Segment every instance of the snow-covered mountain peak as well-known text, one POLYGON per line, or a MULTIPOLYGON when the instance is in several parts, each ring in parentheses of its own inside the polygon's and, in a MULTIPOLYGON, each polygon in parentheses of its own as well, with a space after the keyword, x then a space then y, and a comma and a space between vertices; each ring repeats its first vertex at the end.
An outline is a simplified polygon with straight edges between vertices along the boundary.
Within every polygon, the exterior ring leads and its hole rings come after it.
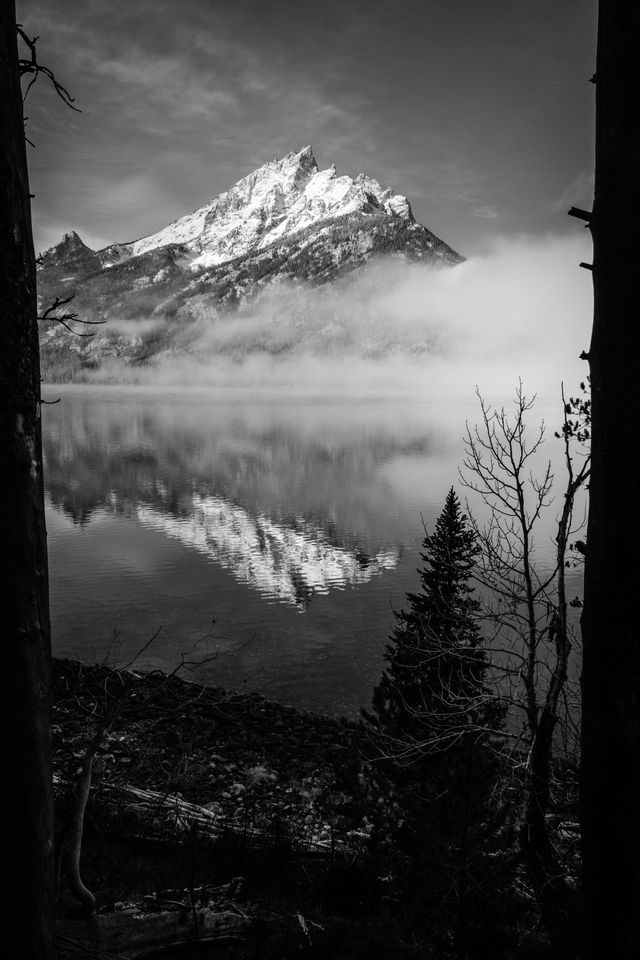
MULTIPOLYGON (((92 368, 103 359, 114 356, 135 364, 151 362, 158 353, 210 349, 200 339, 198 318, 230 316, 271 284, 292 283, 309 288, 337 281, 377 258, 394 258, 439 266, 459 264, 463 258, 413 217, 408 200, 363 172, 353 177, 338 173, 334 164, 320 170, 310 146, 264 163, 216 198, 157 232, 132 243, 115 243, 94 252, 72 231, 39 258, 38 286, 41 302, 48 303, 61 296, 73 297, 78 314, 105 322, 90 339, 63 341, 68 331, 61 325, 52 325, 46 334, 45 367, 48 357, 57 371, 67 363, 73 377, 77 369, 92 368)), ((330 324, 320 336, 321 343, 333 343, 330 324)), ((218 349, 233 352, 237 347, 222 338, 218 349)), ((261 342, 257 334, 247 349, 261 342)), ((302 343, 296 332, 291 345, 302 343)))
POLYGON ((300 188, 304 185, 304 181, 308 179, 319 170, 310 144, 299 151, 292 151, 281 159, 276 158, 258 168, 251 176, 268 176, 279 177, 290 182, 300 188))
POLYGON ((408 201, 364 174, 355 177, 338 176, 334 165, 320 171, 310 145, 299 151, 293 151, 282 158, 269 161, 239 181, 230 189, 192 213, 175 221, 161 231, 141 239, 128 246, 131 255, 137 255, 170 244, 182 244, 190 247, 195 255, 191 265, 194 270, 212 266, 257 252, 286 237, 290 237, 316 224, 350 214, 378 212, 413 219, 408 201))

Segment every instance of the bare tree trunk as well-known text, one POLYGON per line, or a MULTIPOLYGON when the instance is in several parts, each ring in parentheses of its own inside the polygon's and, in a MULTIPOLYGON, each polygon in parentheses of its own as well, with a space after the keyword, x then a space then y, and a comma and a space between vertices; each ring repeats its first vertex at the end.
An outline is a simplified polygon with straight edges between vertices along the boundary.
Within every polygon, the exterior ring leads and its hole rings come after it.
POLYGON ((539 895, 547 926, 553 933, 556 943, 566 938, 568 927, 568 892, 550 836, 546 818, 551 808, 551 791, 554 751, 554 736, 558 721, 558 708, 561 695, 566 683, 571 644, 567 614, 565 566, 576 494, 584 482, 587 468, 583 466, 575 476, 568 437, 565 433, 565 462, 568 474, 568 480, 562 513, 559 519, 556 537, 556 589, 555 606, 552 621, 555 646, 555 658, 543 705, 537 720, 531 749, 528 791, 524 823, 521 833, 521 844, 526 857, 529 874, 539 895))
POLYGON ((547 828, 546 818, 550 805, 551 766, 554 719, 549 716, 544 716, 539 724, 531 750, 528 775, 528 785, 524 820, 521 829, 521 845, 526 858, 528 870, 534 886, 542 902, 547 901, 552 893, 551 887, 552 879, 558 868, 547 828))
POLYGON ((91 786, 93 768, 97 747, 92 746, 87 751, 82 761, 81 772, 75 787, 74 802, 70 828, 65 841, 68 851, 66 858, 67 876, 70 885, 71 891, 80 902, 84 915, 91 916, 95 913, 96 901, 94 894, 88 889, 81 878, 80 863, 85 813, 91 786))
POLYGON ((520 832, 520 843, 525 858, 528 875, 536 894, 545 926, 550 936, 554 957, 574 957, 576 945, 571 943, 573 926, 569 893, 563 870, 553 845, 547 822, 547 815, 552 808, 551 795, 552 769, 554 752, 553 741, 557 718, 545 707, 542 713, 530 755, 525 813, 520 832))
POLYGON ((576 470, 572 448, 572 440, 579 440, 584 425, 569 423, 567 403, 563 428, 566 475, 562 512, 556 528, 556 563, 552 572, 543 574, 533 563, 534 536, 538 520, 550 500, 553 482, 550 462, 539 478, 530 472, 529 459, 539 451, 544 438, 544 426, 530 439, 525 435, 526 415, 533 405, 518 386, 513 420, 502 410, 492 410, 481 400, 483 426, 468 431, 462 478, 467 487, 480 495, 492 513, 488 525, 478 532, 483 554, 476 577, 494 599, 487 602, 485 620, 494 624, 494 643, 504 634, 509 645, 516 641, 517 669, 506 667, 520 687, 513 704, 524 710, 526 742, 528 746, 525 808, 519 836, 522 853, 556 956, 572 956, 573 907, 563 865, 557 856, 547 818, 553 809, 552 786, 554 763, 554 736, 559 720, 559 707, 566 684, 571 645, 571 634, 567 614, 565 567, 576 497, 589 478, 589 461, 586 457, 576 470), (554 656, 550 655, 549 643, 554 643, 554 656))
POLYGON ((0 3, 0 128, 3 134, 0 155, 0 303, 2 307, 2 341, 0 349, 0 497, 4 513, 0 552, 3 574, 2 622, 4 642, 0 672, 0 770, 3 781, 0 805, 0 911, 2 933, 16 942, 16 955, 27 960, 45 960, 53 956, 52 937, 52 797, 49 740, 49 668, 50 652, 46 536, 44 517, 40 425, 40 392, 35 271, 16 34, 14 0, 0 3))
POLYGON ((638 544, 640 537, 640 477, 637 428, 640 421, 639 359, 640 355, 640 258, 637 233, 640 210, 640 91, 637 74, 637 47, 640 34, 640 6, 627 0, 600 0, 596 80, 596 175, 594 208, 590 224, 594 242, 594 323, 590 354, 592 397, 592 468, 585 576, 585 604, 582 621, 584 643, 583 690, 582 821, 587 958, 608 956, 623 960, 640 955, 640 632, 637 608, 638 576, 638 544))

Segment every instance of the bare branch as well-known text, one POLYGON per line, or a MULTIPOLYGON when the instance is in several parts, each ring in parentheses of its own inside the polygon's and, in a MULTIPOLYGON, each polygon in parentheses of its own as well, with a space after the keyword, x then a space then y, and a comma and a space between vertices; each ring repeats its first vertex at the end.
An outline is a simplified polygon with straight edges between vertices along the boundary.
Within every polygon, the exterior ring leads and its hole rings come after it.
POLYGON ((50 321, 59 323, 66 329, 73 334, 80 337, 92 337, 96 334, 90 333, 80 333, 69 324, 76 323, 89 326, 106 324, 106 320, 90 320, 80 319, 77 313, 69 311, 61 313, 56 312, 64 307, 74 299, 75 295, 72 294, 65 298, 56 297, 52 303, 38 316, 38 320, 43 321, 50 321))
POLYGON ((81 112, 78 107, 74 106, 75 99, 69 92, 56 78, 52 70, 38 62, 36 46, 39 37, 30 38, 24 31, 21 24, 17 24, 16 27, 18 36, 28 49, 29 57, 19 57, 19 63, 20 77, 30 75, 30 79, 26 87, 23 98, 25 101, 31 88, 41 74, 48 78, 58 96, 68 107, 76 112, 81 112))
POLYGON ((563 439, 566 476, 554 539, 555 554, 552 569, 541 572, 536 566, 534 534, 543 515, 553 501, 554 475, 549 461, 538 474, 531 467, 546 437, 543 423, 528 440, 525 419, 533 404, 519 382, 515 395, 513 416, 509 417, 503 408, 493 411, 480 396, 481 425, 467 430, 461 480, 489 508, 490 518, 483 528, 474 523, 482 551, 475 579, 485 592, 484 614, 487 622, 493 624, 493 643, 503 660, 501 683, 509 682, 515 704, 522 708, 526 719, 522 734, 527 747, 527 800, 521 839, 531 881, 544 903, 549 903, 549 896, 561 898, 563 888, 555 851, 545 817, 553 799, 551 790, 555 731, 562 703, 566 704, 566 687, 573 635, 568 615, 565 575, 576 496, 589 478, 589 455, 576 467, 572 442, 586 443, 589 437, 590 400, 566 399, 562 388, 564 423, 556 437, 563 439))

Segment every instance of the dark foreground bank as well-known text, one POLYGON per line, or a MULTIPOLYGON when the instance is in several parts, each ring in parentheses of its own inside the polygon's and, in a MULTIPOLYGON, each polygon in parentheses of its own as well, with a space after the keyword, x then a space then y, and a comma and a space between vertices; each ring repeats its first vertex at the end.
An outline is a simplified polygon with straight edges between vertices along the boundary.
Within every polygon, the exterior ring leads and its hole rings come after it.
POLYGON ((321 956, 413 956, 384 922, 369 915, 368 891, 361 881, 360 857, 371 830, 362 788, 367 739, 359 724, 296 710, 253 694, 240 694, 203 686, 158 673, 140 673, 58 659, 53 666, 53 739, 57 808, 58 872, 59 956, 163 956, 170 947, 182 956, 251 957, 321 956), (80 854, 79 879, 96 898, 93 917, 77 896, 72 850, 80 794, 89 764, 93 768, 80 854))
MULTIPOLYGON (((428 766, 421 782, 381 761, 366 727, 356 722, 304 712, 259 696, 202 686, 173 675, 58 660, 53 663, 53 740, 58 888, 58 958, 157 958, 166 956, 282 960, 291 958, 465 960, 530 960, 553 957, 517 853, 518 788, 513 776, 493 806, 476 818, 469 804, 473 784, 466 778, 464 796, 444 767, 428 766), (461 895, 460 877, 473 878, 473 888, 468 884, 461 895), (456 832, 465 812, 463 844, 456 832)), ((566 809, 557 842, 576 845, 566 809)))

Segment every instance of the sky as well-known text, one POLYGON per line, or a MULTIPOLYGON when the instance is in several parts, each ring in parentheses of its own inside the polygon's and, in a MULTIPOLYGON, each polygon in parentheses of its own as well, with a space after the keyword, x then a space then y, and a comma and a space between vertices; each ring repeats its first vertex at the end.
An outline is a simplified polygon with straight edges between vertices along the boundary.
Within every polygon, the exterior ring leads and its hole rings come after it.
POLYGON ((93 248, 136 239, 203 205, 261 164, 311 144, 321 169, 335 162, 339 174, 368 173, 408 197, 417 219, 465 256, 482 255, 504 236, 574 234, 579 225, 565 215, 570 205, 589 206, 593 192, 593 127, 596 0, 214 0, 18 0, 18 18, 29 35, 39 35, 39 58, 71 92, 81 113, 68 110, 41 78, 26 100, 28 146, 36 251, 44 250, 73 228, 93 248))

